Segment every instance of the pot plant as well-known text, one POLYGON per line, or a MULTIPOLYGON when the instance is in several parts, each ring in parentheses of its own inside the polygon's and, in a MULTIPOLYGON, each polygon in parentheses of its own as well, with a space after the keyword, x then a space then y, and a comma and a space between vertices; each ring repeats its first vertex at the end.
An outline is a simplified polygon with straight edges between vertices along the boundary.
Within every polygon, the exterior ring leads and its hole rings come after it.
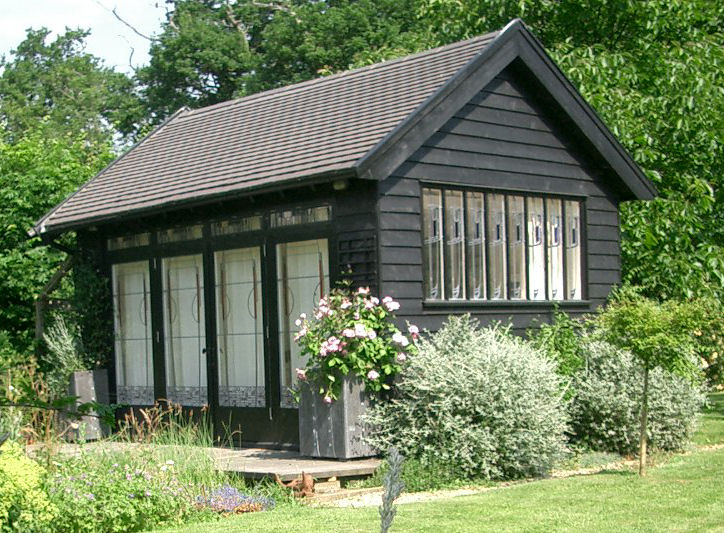
POLYGON ((374 455, 374 451, 365 443, 365 427, 361 420, 370 402, 378 399, 391 389, 393 381, 408 358, 417 352, 415 342, 419 334, 417 326, 408 325, 405 333, 399 330, 394 321, 394 313, 401 306, 389 296, 380 299, 370 294, 369 288, 362 287, 353 292, 348 281, 342 283, 321 300, 310 316, 302 314, 297 321, 299 332, 295 338, 307 359, 306 368, 296 370, 298 379, 300 453, 305 456, 347 459, 374 455))

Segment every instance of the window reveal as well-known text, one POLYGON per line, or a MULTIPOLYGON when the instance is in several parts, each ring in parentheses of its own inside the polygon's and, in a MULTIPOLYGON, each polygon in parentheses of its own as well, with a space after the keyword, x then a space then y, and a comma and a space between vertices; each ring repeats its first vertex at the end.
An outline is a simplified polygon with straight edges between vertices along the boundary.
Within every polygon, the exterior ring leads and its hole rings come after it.
POLYGON ((423 274, 425 300, 582 300, 581 206, 579 201, 498 193, 422 188, 423 274))

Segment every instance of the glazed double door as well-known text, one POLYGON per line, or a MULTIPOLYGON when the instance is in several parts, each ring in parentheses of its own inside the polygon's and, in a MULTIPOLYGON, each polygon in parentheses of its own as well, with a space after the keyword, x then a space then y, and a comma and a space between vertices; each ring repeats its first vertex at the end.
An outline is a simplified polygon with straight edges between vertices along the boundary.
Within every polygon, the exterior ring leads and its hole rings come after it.
POLYGON ((289 242, 277 242, 212 252, 205 264, 203 254, 162 258, 163 342, 166 394, 168 399, 184 406, 211 405, 217 429, 229 428, 239 440, 275 444, 296 442, 296 408, 291 391, 296 381, 295 370, 305 364, 294 338, 299 328, 295 323, 301 312, 309 313, 329 288, 329 255, 327 239, 311 239, 289 242))

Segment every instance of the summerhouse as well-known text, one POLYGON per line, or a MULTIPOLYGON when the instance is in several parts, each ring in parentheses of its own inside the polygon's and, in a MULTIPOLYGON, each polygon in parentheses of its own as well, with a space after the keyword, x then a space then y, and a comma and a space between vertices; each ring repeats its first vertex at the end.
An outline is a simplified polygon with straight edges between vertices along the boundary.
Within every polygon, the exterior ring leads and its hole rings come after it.
POLYGON ((572 313, 590 312, 603 301, 620 278, 619 202, 655 196, 650 182, 521 21, 513 21, 500 31, 433 50, 195 110, 182 109, 42 218, 32 231, 49 243, 65 232, 76 231, 79 250, 96 259, 108 282, 112 302, 115 348, 111 374, 111 398, 116 402, 139 407, 165 397, 188 407, 208 405, 216 421, 242 426, 243 441, 281 446, 297 443, 297 410, 289 392, 302 361, 294 341, 295 321, 343 276, 402 303, 398 318, 434 331, 452 313, 470 312, 484 323, 509 320, 520 330, 549 317, 556 306, 572 313))

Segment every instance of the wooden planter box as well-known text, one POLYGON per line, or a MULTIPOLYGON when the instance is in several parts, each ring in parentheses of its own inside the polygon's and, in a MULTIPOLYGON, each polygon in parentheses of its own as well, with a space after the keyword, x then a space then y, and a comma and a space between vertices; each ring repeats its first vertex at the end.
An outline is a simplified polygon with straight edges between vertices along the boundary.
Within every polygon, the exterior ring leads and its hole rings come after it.
POLYGON ((367 430, 359 418, 365 414, 370 404, 362 384, 358 379, 345 377, 342 383, 342 388, 339 399, 331 404, 325 404, 321 395, 307 383, 302 383, 300 394, 299 419, 300 455, 319 458, 348 459, 375 456, 374 450, 363 441, 367 430))
MULTIPOLYGON (((76 405, 94 401, 107 404, 109 400, 108 372, 104 369, 89 371, 77 371, 72 374, 69 381, 68 396, 77 396, 76 405)), ((65 434, 66 439, 71 441, 86 440, 97 440, 109 435, 109 428, 98 418, 94 416, 85 416, 79 419, 66 417, 66 424, 70 426, 65 434)))

